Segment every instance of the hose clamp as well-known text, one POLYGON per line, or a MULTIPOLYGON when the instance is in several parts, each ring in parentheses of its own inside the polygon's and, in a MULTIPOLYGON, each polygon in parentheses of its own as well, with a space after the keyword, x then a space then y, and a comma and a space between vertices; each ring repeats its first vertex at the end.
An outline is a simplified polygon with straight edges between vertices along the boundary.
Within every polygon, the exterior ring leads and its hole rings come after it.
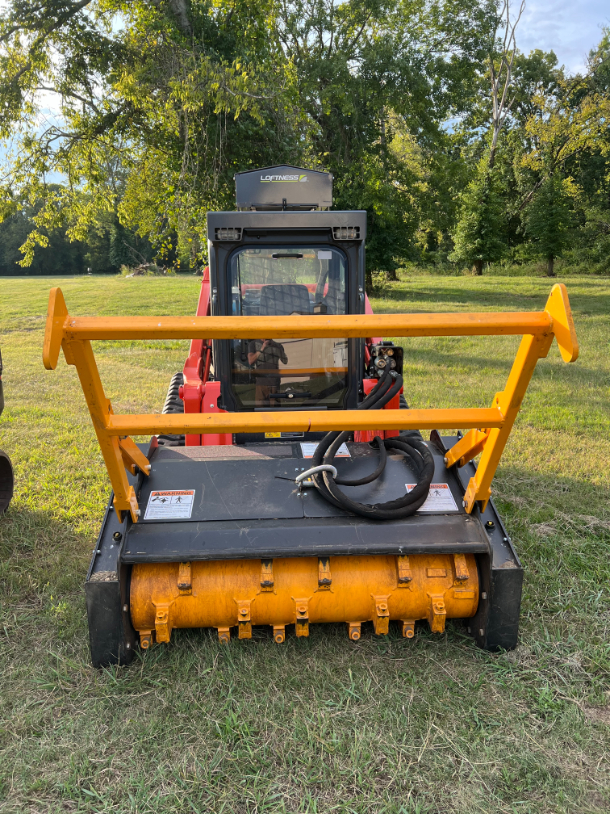
MULTIPOLYGON (((337 478, 337 470, 334 466, 327 464, 323 464, 318 466, 313 467, 301 473, 295 478, 295 482, 298 484, 307 479, 310 479, 311 476, 320 472, 327 471, 332 474, 333 478, 337 478)), ((311 484, 313 486, 313 480, 311 484)))

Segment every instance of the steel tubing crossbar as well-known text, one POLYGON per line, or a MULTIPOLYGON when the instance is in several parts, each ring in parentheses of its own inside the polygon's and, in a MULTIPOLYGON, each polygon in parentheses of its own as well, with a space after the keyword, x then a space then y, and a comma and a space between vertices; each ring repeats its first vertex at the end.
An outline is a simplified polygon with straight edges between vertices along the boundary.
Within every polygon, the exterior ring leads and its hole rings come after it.
POLYGON ((106 430, 109 435, 117 436, 168 433, 219 433, 300 432, 339 431, 348 427, 354 430, 401 429, 469 428, 473 426, 500 428, 504 421, 504 415, 496 408, 474 408, 468 409, 391 410, 365 411, 359 410, 240 413, 111 415, 107 418, 106 430))
POLYGON ((553 331, 553 319, 546 311, 519 313, 416 314, 283 316, 266 317, 250 316, 209 317, 67 317, 63 325, 64 336, 70 340, 206 339, 267 338, 271 329, 274 338, 363 338, 371 336, 395 336, 399 337, 494 335, 541 335, 553 331))

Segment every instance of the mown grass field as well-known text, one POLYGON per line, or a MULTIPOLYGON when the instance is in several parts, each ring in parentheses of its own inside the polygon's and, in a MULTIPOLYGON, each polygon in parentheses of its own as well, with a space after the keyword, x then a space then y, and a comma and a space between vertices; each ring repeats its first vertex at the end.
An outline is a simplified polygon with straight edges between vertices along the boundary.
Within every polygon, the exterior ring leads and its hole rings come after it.
MULTIPOLYGON (((432 636, 422 624, 413 640, 403 640, 397 627, 380 639, 367 630, 357 646, 348 641, 344 627, 312 627, 311 637, 274 645, 267 630, 223 648, 212 631, 173 632, 171 645, 155 647, 128 669, 95 671, 89 665, 83 582, 108 493, 108 482, 76 375, 62 358, 55 373, 43 370, 41 354, 48 289, 59 283, 74 314, 193 314, 200 285, 195 278, 86 279, 0 279, 0 340, 5 366, 6 411, 0 422, 0 445, 12 455, 17 474, 16 496, 8 514, 0 519, 0 812, 19 812, 285 812, 381 814, 503 812, 512 814, 609 811, 610 802, 610 279, 566 278, 581 345, 580 360, 564 366, 556 346, 539 365, 496 479, 495 496, 526 569, 520 645, 515 652, 493 655, 478 650, 457 623, 443 636, 432 636)), ((405 344, 407 397, 412 406, 487 406, 507 376, 517 339, 414 339, 405 344)), ((377 311, 530 310, 542 308, 551 285, 544 279, 415 276, 391 287, 374 304, 377 311)), ((160 411, 171 375, 183 365, 186 342, 100 343, 97 350, 103 380, 117 411, 160 411)))

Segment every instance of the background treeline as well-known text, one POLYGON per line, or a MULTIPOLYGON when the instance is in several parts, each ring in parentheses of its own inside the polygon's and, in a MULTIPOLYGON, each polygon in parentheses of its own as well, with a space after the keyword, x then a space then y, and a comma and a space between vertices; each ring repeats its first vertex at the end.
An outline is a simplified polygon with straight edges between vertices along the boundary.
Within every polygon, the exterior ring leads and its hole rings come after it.
POLYGON ((233 173, 283 162, 332 171, 335 177, 335 208, 366 208, 369 218, 368 275, 394 276, 397 268, 410 264, 481 273, 495 264, 554 272, 557 258, 584 272, 610 272, 610 35, 606 29, 582 76, 567 76, 552 52, 518 52, 519 7, 493 0, 277 0, 244 1, 153 0, 78 0, 11 0, 0 14, 0 127, 6 155, 0 191, 0 275, 29 269, 30 273, 109 272, 151 260, 187 271, 206 262, 205 211, 233 207, 233 173))
POLYGON ((114 213, 93 223, 89 229, 85 240, 70 240, 65 227, 41 228, 41 234, 47 245, 36 245, 30 262, 25 267, 19 264, 23 259, 22 247, 35 225, 33 218, 40 207, 32 207, 25 204, 13 214, 8 216, 0 225, 0 275, 40 275, 117 273, 123 267, 133 267, 151 263, 156 253, 148 241, 122 225, 114 213))

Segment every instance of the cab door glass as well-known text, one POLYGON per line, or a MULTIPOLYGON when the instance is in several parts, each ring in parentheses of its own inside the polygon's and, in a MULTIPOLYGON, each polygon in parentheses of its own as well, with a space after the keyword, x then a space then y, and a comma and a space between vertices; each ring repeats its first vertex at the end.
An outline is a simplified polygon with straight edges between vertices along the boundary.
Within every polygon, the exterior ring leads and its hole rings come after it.
POLYGON ((327 247, 289 247, 241 248, 231 257, 229 271, 231 298, 231 314, 236 315, 269 317, 269 337, 264 339, 246 338, 232 341, 231 356, 231 377, 234 393, 244 408, 257 409, 297 407, 342 408, 347 386, 348 344, 346 339, 325 338, 307 339, 279 339, 273 337, 273 316, 344 314, 347 312, 347 260, 341 251, 327 247))

